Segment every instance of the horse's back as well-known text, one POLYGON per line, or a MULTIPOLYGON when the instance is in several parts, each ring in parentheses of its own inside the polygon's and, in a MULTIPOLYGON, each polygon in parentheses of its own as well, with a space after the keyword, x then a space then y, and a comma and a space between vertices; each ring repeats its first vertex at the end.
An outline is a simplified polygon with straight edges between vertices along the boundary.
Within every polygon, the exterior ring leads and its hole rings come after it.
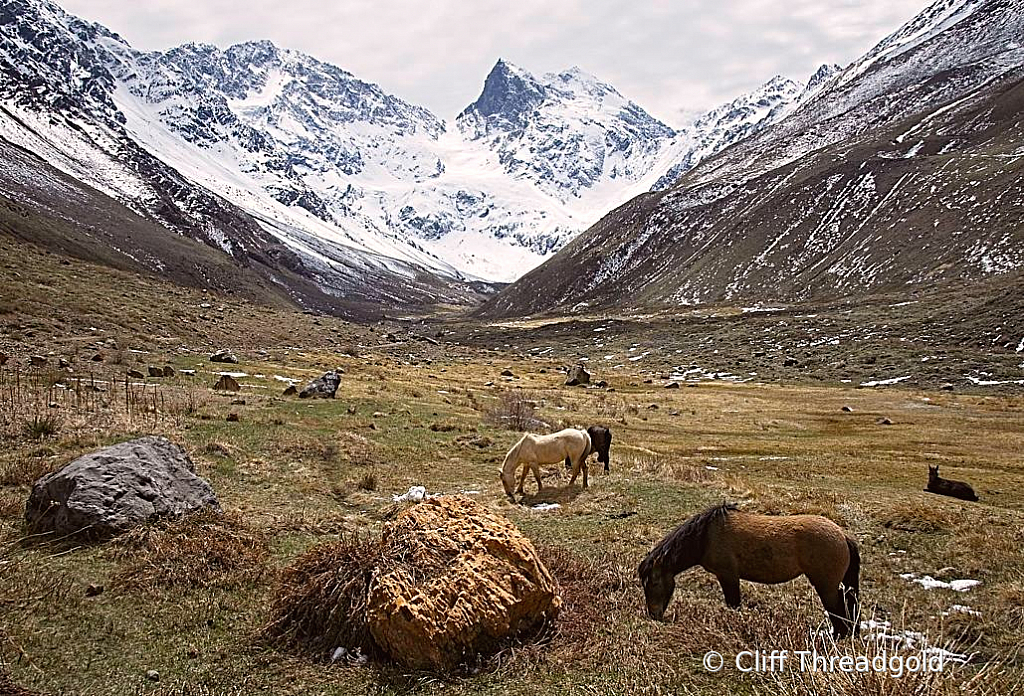
POLYGON ((733 566, 740 578, 756 582, 772 584, 786 582, 806 573, 813 582, 818 575, 843 574, 849 562, 848 535, 840 526, 824 517, 813 515, 774 516, 734 511, 725 516, 717 533, 713 533, 707 552, 717 562, 733 566), (721 545, 721 550, 714 549, 715 545, 721 545))

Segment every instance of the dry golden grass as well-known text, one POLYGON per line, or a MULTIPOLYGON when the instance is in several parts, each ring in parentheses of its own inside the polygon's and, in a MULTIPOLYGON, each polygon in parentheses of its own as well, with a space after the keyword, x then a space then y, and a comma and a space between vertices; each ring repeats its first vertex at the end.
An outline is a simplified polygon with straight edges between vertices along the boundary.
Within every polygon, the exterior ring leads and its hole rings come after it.
POLYGON ((261 631, 270 643, 286 650, 296 650, 320 661, 330 660, 335 649, 340 646, 372 657, 379 652, 367 625, 365 611, 371 573, 381 560, 381 546, 379 538, 362 535, 347 535, 337 541, 319 545, 306 552, 282 572, 271 610, 272 619, 261 631))
POLYGON ((148 590, 159 588, 235 587, 259 582, 268 572, 266 541, 262 532, 251 528, 237 515, 203 512, 179 519, 160 522, 136 528, 116 538, 112 543, 115 557, 120 563, 120 568, 111 579, 114 586, 134 590, 148 590))

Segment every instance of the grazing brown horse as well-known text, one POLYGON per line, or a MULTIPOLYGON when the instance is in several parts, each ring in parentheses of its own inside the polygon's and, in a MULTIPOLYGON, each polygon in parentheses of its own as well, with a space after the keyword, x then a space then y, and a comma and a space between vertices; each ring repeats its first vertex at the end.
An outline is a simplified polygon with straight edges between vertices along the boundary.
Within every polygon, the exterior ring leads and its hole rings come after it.
POLYGON ((805 574, 819 596, 829 616, 836 637, 843 638, 857 631, 857 611, 859 587, 859 552, 857 542, 835 523, 823 517, 811 515, 771 516, 742 512, 733 504, 724 503, 696 514, 660 541, 639 565, 639 574, 644 591, 649 616, 661 621, 675 588, 674 576, 698 564, 718 578, 728 606, 735 608, 741 604, 740 580, 771 584, 786 582, 805 574))
POLYGON ((979 500, 973 489, 968 483, 955 480, 944 479, 939 476, 939 469, 937 465, 933 466, 929 465, 929 479, 926 491, 938 494, 957 498, 963 500, 975 502, 979 500))

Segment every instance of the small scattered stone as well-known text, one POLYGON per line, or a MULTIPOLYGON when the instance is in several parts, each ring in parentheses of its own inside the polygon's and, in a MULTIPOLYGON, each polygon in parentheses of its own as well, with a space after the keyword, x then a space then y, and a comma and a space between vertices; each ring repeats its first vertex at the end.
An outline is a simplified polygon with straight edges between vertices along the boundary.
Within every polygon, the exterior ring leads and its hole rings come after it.
POLYGON ((144 377, 143 373, 135 369, 131 369, 127 371, 127 377, 135 379, 143 379, 144 377))
POLYGON ((9 361, 10 357, 10 356, 4 353, 0 352, 0 366, 4 366, 9 361))
POLYGON ((357 411, 357 410, 356 406, 352 405, 349 405, 347 409, 347 413, 350 415, 355 415, 357 411))
POLYGON ((877 420, 878 425, 891 425, 894 423, 893 422, 890 418, 886 417, 882 417, 877 420))
POLYGON ((489 381, 484 384, 485 387, 492 387, 494 386, 494 382, 490 381, 489 381))
POLYGON ((66 369, 71 367, 70 362, 65 358, 60 358, 58 364, 61 369, 66 369))
POLYGON ((600 380, 593 384, 595 386, 599 388, 607 388, 608 386, 608 382, 604 380, 600 380))
POLYGON ((85 597, 94 597, 99 595, 104 592, 104 585, 89 584, 85 591, 85 597))
POLYGON ((664 388, 669 389, 679 389, 680 387, 679 383, 674 381, 667 384, 666 384, 664 388))
POLYGON ((382 418, 387 417, 385 416, 388 415, 383 412, 377 411, 372 414, 373 419, 374 418, 382 418))
POLYGON ((176 371, 173 367, 169 366, 164 366, 163 371, 163 376, 167 378, 176 376, 176 371))
POLYGON ((853 412, 853 408, 847 405, 842 406, 842 411, 848 413, 853 412))
POLYGON ((515 376, 513 372, 509 369, 505 368, 501 373, 501 376, 506 377, 513 377, 515 376))
POLYGON ((283 395, 286 396, 293 396, 299 393, 295 385, 290 385, 284 390, 283 395))
POLYGON ((784 362, 784 367, 794 367, 799 366, 798 360, 792 357, 788 357, 784 362))
POLYGON ((232 412, 227 415, 226 420, 228 422, 239 422, 240 420, 239 414, 232 412))
POLYGON ((44 356, 34 355, 29 358, 29 364, 34 367, 42 367, 48 364, 47 358, 44 356))
POLYGON ((653 403, 647 406, 647 410, 658 410, 659 408, 658 404, 653 403))
POLYGON ((148 670, 145 674, 146 678, 151 681, 156 682, 160 682, 160 675, 158 671, 154 670, 148 670))
POLYGON ((104 353, 97 353, 92 356, 91 360, 94 362, 103 362, 105 358, 103 354, 104 353))
POLYGON ((231 405, 246 405, 246 400, 244 399, 236 399, 232 400, 231 405))
POLYGON ((947 391, 953 391, 955 386, 951 383, 945 383, 940 386, 941 391, 942 390, 947 391))

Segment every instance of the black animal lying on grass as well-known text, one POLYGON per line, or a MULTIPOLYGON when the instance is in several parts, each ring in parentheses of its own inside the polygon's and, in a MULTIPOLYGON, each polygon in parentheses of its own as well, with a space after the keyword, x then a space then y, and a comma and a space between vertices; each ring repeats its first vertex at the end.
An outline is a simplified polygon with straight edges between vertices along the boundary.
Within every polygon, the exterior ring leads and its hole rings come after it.
POLYGON ((929 480, 925 491, 969 501, 978 501, 979 499, 970 485, 966 482, 944 479, 939 476, 939 471, 938 466, 929 466, 929 480))

